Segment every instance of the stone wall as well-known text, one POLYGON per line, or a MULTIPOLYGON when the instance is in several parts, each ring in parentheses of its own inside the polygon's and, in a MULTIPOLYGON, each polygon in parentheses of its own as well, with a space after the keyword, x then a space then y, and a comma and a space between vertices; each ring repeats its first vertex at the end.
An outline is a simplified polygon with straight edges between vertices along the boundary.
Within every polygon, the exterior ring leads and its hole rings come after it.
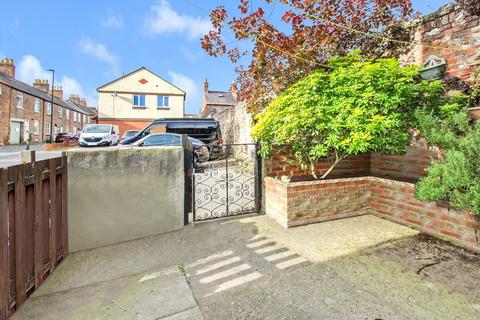
POLYGON ((433 55, 446 59, 447 64, 447 72, 448 76, 454 76, 466 80, 470 79, 473 72, 478 71, 480 64, 480 16, 471 15, 465 11, 458 5, 451 3, 439 8, 436 12, 420 18, 415 22, 414 35, 414 39, 418 44, 413 47, 409 53, 402 57, 403 62, 407 64, 422 64, 428 56, 433 55))
POLYGON ((413 228, 431 235, 451 242, 472 251, 480 252, 480 217, 476 217, 467 212, 460 212, 440 205, 436 203, 426 203, 416 199, 414 195, 414 184, 375 177, 361 177, 363 178, 336 179, 319 181, 290 183, 272 178, 265 178, 266 215, 272 218, 285 228, 312 223, 354 216, 369 213, 413 228))
POLYGON ((247 107, 244 102, 238 102, 234 109, 234 119, 233 117, 234 125, 234 143, 252 143, 253 140, 250 134, 252 122, 252 115, 247 112, 247 107))
POLYGON ((184 217, 184 172, 183 149, 179 147, 161 147, 157 148, 107 148, 81 149, 68 152, 69 238, 70 250, 75 251, 107 245, 177 230, 183 227, 184 217))

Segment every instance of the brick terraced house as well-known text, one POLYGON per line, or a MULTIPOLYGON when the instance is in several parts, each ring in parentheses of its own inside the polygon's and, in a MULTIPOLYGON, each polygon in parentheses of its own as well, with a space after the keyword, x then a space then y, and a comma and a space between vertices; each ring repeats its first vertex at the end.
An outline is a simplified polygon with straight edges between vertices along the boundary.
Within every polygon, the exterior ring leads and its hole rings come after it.
POLYGON ((0 145, 15 144, 25 144, 30 134, 30 143, 40 143, 49 140, 52 129, 51 118, 53 114, 53 135, 62 132, 69 132, 76 133, 82 129, 84 125, 91 122, 91 118, 95 115, 87 106, 85 99, 72 95, 68 100, 64 100, 62 87, 57 86, 53 88, 53 108, 50 88, 48 80, 36 79, 32 86, 15 79, 15 66, 12 59, 2 59, 0 63, 0 145))

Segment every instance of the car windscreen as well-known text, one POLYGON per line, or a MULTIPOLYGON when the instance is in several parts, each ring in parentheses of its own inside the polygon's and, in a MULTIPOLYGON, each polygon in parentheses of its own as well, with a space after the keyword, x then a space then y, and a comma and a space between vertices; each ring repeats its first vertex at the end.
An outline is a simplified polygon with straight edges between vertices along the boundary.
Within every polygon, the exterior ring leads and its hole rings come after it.
POLYGON ((144 141, 144 146, 167 145, 179 145, 180 143, 180 138, 179 136, 169 135, 154 135, 147 137, 144 141))
POLYGON ((83 131, 83 133, 110 133, 110 131, 111 127, 109 126, 96 125, 94 126, 86 126, 83 131))
POLYGON ((138 132, 139 131, 126 131, 124 135, 126 136, 124 137, 131 137, 135 136, 138 132))

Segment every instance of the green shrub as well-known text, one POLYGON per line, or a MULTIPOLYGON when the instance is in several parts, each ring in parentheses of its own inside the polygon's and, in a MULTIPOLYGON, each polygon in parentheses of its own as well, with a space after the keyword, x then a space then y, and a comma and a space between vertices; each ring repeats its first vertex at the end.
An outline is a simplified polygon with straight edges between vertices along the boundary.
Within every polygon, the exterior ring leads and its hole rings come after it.
POLYGON ((269 156, 274 145, 290 145, 301 166, 315 176, 315 164, 318 159, 331 158, 331 166, 320 178, 324 178, 343 159, 349 155, 365 153, 370 151, 388 153, 404 153, 409 141, 407 129, 415 118, 413 114, 416 107, 428 108, 441 102, 440 93, 444 90, 440 82, 430 82, 419 80, 417 67, 401 67, 397 59, 380 59, 374 61, 363 59, 357 51, 346 57, 336 57, 329 60, 330 71, 319 70, 290 87, 276 99, 256 118, 257 122, 252 131, 253 136, 262 144, 262 152, 264 156, 269 156))
POLYGON ((416 112, 420 130, 429 142, 445 150, 444 159, 439 161, 435 161, 431 167, 427 169, 428 175, 416 184, 416 196, 423 201, 448 201, 455 209, 471 211, 475 215, 480 215, 480 125, 472 125, 467 113, 462 110, 447 116, 438 116, 431 112, 421 111, 416 112))

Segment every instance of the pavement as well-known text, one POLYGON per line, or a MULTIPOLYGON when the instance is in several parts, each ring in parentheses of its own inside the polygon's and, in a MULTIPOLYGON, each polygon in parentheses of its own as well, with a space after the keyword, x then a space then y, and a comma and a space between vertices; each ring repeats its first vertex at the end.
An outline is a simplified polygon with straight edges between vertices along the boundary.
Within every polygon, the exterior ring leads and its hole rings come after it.
MULTIPOLYGON (((2 154, 9 153, 13 153, 22 151, 26 149, 26 145, 7 145, 5 146, 0 146, 0 155, 2 154)), ((43 144, 34 144, 30 145, 30 150, 41 151, 43 146, 43 144)))
MULTIPOLYGON (((417 231, 370 215, 304 226, 285 230, 265 216, 246 216, 223 219, 187 226, 180 231, 70 254, 56 270, 11 319, 263 319, 480 319, 480 288, 473 283, 480 277, 480 263, 477 255, 469 260, 459 259, 463 254, 459 248, 448 249, 459 252, 443 269, 429 262, 430 257, 419 248, 417 231), (470 281, 457 277, 468 273, 470 281)), ((422 242, 425 248, 438 248, 439 244, 422 242)))
MULTIPOLYGON (((10 145, 6 146, 0 146, 0 168, 12 166, 20 164, 20 152, 26 150, 26 145, 10 145)), ((30 150, 36 150, 36 160, 45 160, 47 159, 61 156, 61 152, 57 151, 42 151, 43 144, 35 144, 30 146, 30 150)))

